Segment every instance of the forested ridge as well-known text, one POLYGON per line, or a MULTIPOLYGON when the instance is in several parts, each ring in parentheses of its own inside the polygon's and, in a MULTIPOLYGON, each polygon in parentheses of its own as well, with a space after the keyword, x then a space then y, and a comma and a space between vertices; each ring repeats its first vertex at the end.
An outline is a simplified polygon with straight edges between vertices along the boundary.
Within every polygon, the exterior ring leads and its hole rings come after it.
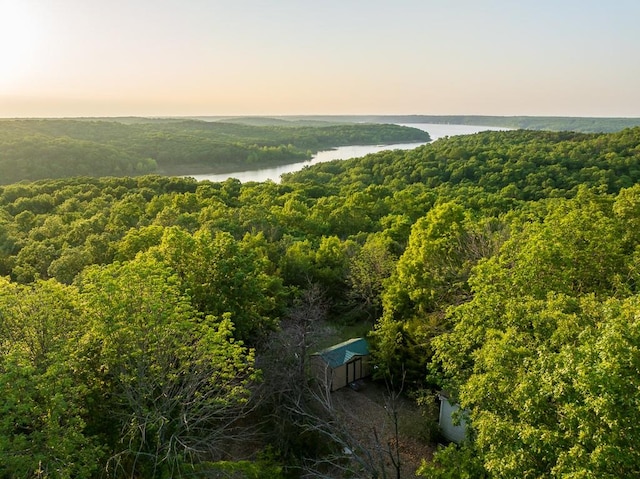
POLYGON ((485 126, 504 127, 502 128, 559 131, 571 131, 587 133, 594 133, 617 132, 627 128, 632 128, 640 126, 640 118, 636 117, 572 117, 550 116, 500 116, 478 115, 384 115, 366 116, 305 116, 279 117, 291 121, 332 121, 355 122, 392 123, 407 124, 420 123, 485 126))
MULTIPOLYGON (((307 355, 318 348, 325 328, 370 330, 377 379, 401 390, 428 412, 438 390, 446 390, 463 408, 470 424, 468 442, 443 448, 417 472, 422 478, 640 477, 640 353, 640 127, 607 134, 523 131, 491 132, 442 139, 410 151, 391 151, 308 167, 275 183, 206 182, 154 175, 107 177, 76 176, 0 186, 0 425, 0 477, 309 477, 386 477, 385 461, 347 435, 321 401, 308 368, 307 355)), ((111 149, 127 142, 114 123, 111 149)), ((414 477, 405 464, 401 477, 414 477)))
POLYGON ((0 184, 8 184, 24 180, 61 178, 69 176, 129 176, 155 173, 177 175, 226 172, 264 167, 309 159, 318 150, 347 145, 429 141, 429 135, 421 130, 388 124, 340 124, 318 123, 313 126, 296 123, 285 125, 253 125, 181 119, 138 119, 127 120, 58 119, 0 120, 0 184))

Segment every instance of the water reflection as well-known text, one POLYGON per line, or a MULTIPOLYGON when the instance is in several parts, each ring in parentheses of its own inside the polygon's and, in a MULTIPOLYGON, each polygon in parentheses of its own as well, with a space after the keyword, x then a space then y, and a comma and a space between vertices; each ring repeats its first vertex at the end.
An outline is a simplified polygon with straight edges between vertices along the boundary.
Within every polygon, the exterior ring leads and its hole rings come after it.
MULTIPOLYGON (((401 143, 388 145, 360 145, 337 147, 336 149, 320 151, 311 160, 269 168, 218 174, 210 174, 188 175, 198 181, 207 180, 214 182, 220 182, 232 178, 236 178, 243 182, 263 182, 268 180, 279 182, 282 174, 298 171, 306 166, 329 161, 356 158, 383 151, 396 149, 405 150, 413 149, 426 143, 401 143)), ((504 128, 481 126, 416 123, 418 124, 402 124, 402 125, 421 129, 429 133, 432 141, 448 136, 472 134, 482 131, 491 130, 507 130, 504 128)))

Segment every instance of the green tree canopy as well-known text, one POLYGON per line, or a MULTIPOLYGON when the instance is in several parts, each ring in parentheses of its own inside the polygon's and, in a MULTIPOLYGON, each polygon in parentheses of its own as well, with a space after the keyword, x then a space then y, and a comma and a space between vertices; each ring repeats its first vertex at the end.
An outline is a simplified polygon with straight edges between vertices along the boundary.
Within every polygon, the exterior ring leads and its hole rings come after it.
POLYGON ((233 325, 227 316, 221 318, 203 317, 194 310, 187 296, 182 293, 178 279, 168 267, 148 257, 129 262, 89 268, 82 273, 79 283, 81 297, 92 325, 82 340, 83 351, 101 366, 96 372, 96 380, 108 398, 100 410, 111 418, 109 433, 113 439, 108 465, 120 474, 154 477, 176 476, 184 465, 219 458, 225 430, 241 415, 241 411, 249 396, 248 383, 254 376, 253 353, 233 338, 233 325))

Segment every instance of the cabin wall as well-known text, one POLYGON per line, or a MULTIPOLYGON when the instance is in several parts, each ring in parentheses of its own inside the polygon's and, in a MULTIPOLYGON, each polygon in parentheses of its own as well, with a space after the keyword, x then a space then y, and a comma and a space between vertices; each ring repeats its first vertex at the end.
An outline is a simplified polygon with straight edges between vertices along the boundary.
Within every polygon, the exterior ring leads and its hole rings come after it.
POLYGON ((367 377, 371 374, 371 366, 369 356, 361 356, 357 357, 345 364, 333 369, 326 364, 320 356, 312 356, 311 363, 313 374, 327 386, 330 384, 330 390, 334 391, 346 386, 351 382, 367 377))
POLYGON ((347 386, 347 368, 346 363, 334 369, 333 368, 332 373, 331 391, 334 391, 343 387, 347 386))
POLYGON ((331 390, 333 391, 346 386, 352 382, 354 382, 370 375, 371 368, 370 365, 369 356, 360 356, 353 359, 347 363, 335 369, 334 370, 331 390))

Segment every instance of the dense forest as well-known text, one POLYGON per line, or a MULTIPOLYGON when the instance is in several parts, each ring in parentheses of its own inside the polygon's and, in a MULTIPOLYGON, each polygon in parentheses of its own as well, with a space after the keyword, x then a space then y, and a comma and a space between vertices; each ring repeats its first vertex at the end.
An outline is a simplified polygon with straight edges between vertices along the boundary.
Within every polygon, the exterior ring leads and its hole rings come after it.
POLYGON ((421 130, 389 124, 334 124, 317 122, 312 126, 296 122, 286 122, 285 125, 254 125, 181 119, 147 119, 137 118, 116 120, 58 119, 0 120, 0 184, 8 184, 20 181, 75 176, 132 176, 150 174, 184 175, 202 173, 219 173, 251 169, 306 160, 319 150, 348 145, 411 142, 425 142, 429 140, 428 134, 421 130))
MULTIPOLYGON (((446 138, 409 151, 389 151, 352 160, 323 163, 285 176, 281 183, 208 182, 154 175, 114 177, 77 176, 0 185, 0 477, 100 478, 189 477, 278 478, 316 477, 533 478, 640 477, 640 291, 640 127, 612 133, 505 131, 446 138), (383 464, 393 462, 392 449, 381 463, 365 445, 355 444, 324 402, 309 368, 308 356, 325 342, 328 327, 338 336, 356 330, 368 334, 376 365, 374 378, 430 413, 437 391, 445 390, 460 404, 468 422, 468 438, 462 445, 443 446, 416 471, 398 465, 392 473, 383 464)), ((57 142, 76 144, 78 156, 136 154, 136 134, 171 158, 173 123, 99 126, 83 122, 12 122, 3 125, 0 141, 9 146, 22 124, 31 131, 35 156, 57 142)), ((200 122, 180 123, 191 149, 208 140, 200 122)), ((315 148, 303 137, 295 148, 315 148)))

